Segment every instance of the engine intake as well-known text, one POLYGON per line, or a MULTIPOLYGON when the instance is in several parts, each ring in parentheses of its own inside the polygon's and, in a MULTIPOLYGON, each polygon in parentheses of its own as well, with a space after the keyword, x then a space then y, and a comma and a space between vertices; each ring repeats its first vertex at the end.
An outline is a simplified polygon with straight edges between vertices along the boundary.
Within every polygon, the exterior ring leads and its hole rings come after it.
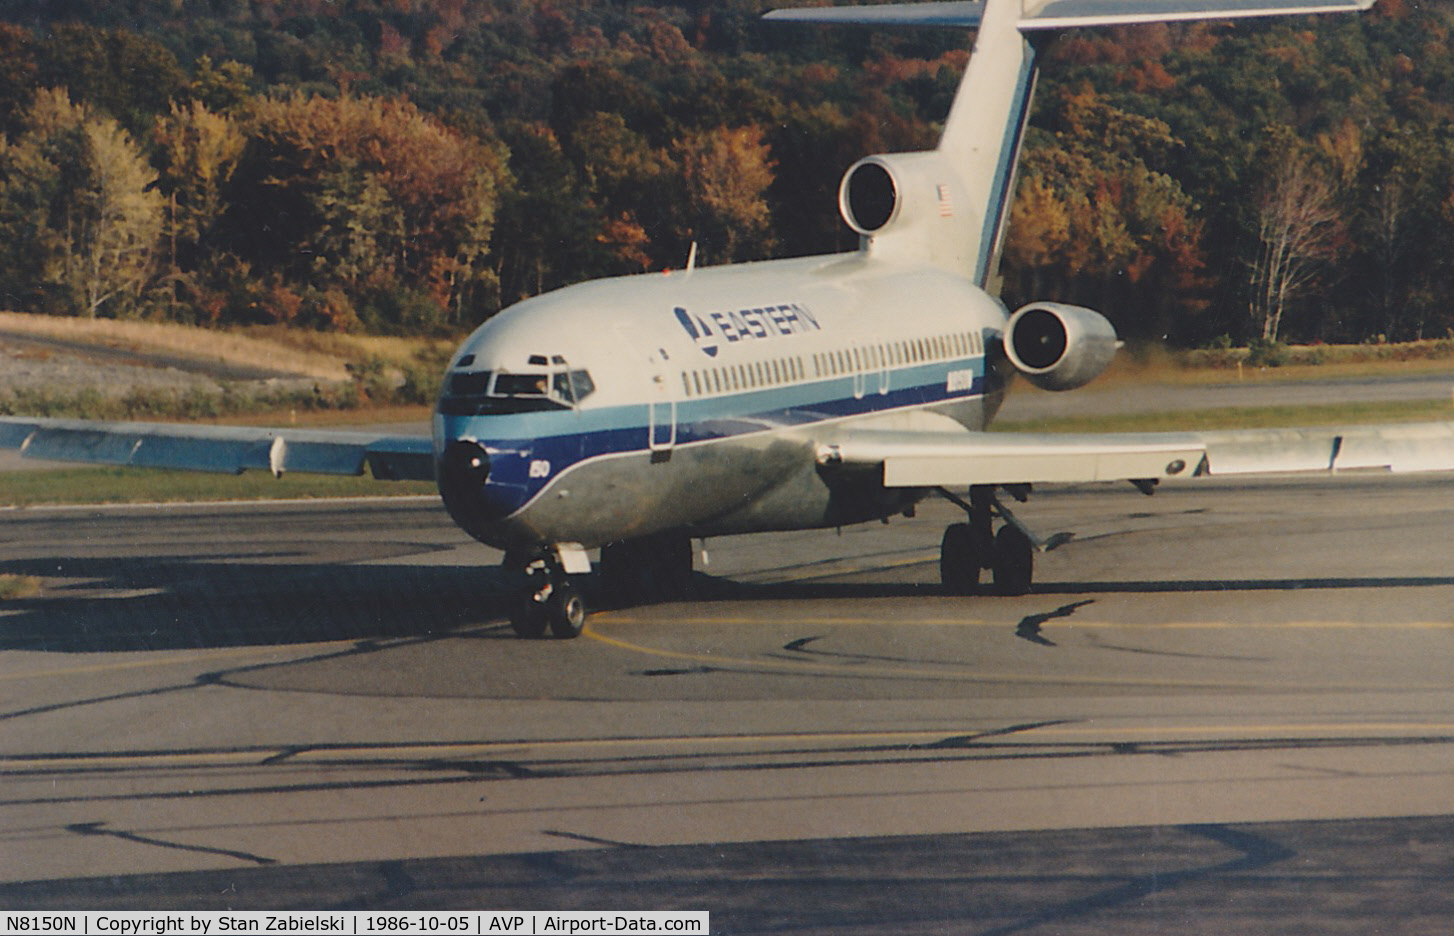
POLYGON ((898 184, 889 168, 881 162, 865 160, 854 165, 846 174, 841 185, 840 204, 842 215, 851 228, 861 235, 871 236, 883 230, 895 219, 900 208, 900 193, 898 184))
POLYGON ((1102 373, 1112 360, 1119 343, 1113 325, 1103 316, 1088 308, 1049 302, 1037 302, 1022 307, 1010 317, 1003 340, 1005 351, 1011 362, 1030 382, 1043 389, 1057 391, 1074 389, 1085 385, 1102 373))
POLYGON ((842 216, 852 229, 865 237, 878 237, 888 233, 946 221, 971 208, 954 169, 939 152, 873 155, 860 160, 847 170, 840 185, 839 205, 842 216))

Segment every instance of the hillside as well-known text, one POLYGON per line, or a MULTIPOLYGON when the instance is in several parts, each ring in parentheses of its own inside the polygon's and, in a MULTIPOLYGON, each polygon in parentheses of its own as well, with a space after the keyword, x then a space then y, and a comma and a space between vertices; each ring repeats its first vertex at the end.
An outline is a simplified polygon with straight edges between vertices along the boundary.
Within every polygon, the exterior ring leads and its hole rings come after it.
POLYGON ((263 416, 284 410, 291 420, 313 412, 337 422, 350 412, 373 413, 400 405, 417 408, 406 417, 422 418, 423 406, 431 402, 450 344, 416 339, 324 336, 273 327, 243 331, 135 321, 90 320, 0 312, 0 413, 80 417, 176 419, 263 416))
MULTIPOLYGON (((580 279, 681 265, 693 240, 706 264, 852 248, 854 241, 834 210, 838 176, 859 155, 931 145, 967 55, 962 35, 770 28, 758 21, 767 0, 625 4, 612 0, 297 0, 203 5, 144 0, 5 0, 0 7, 0 303, 20 312, 401 335, 456 335, 516 299, 580 279)), ((1444 261, 1454 249, 1454 5, 1385 0, 1369 15, 1101 30, 1064 37, 1049 48, 1006 254, 1006 300, 1050 297, 1105 309, 1123 335, 1195 346, 1220 341, 1444 338, 1454 326, 1454 267, 1444 261)))

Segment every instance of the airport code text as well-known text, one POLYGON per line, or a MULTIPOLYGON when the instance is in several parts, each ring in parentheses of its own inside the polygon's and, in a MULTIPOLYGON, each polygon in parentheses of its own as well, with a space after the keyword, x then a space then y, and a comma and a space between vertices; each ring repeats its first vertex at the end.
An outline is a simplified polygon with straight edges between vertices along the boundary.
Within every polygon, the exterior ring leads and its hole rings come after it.
POLYGON ((706 936, 710 933, 710 917, 707 911, 581 911, 559 912, 528 911, 414 912, 279 912, 255 911, 135 912, 49 912, 7 913, 4 918, 5 932, 59 934, 63 936, 171 936, 175 934, 262 933, 340 933, 362 936, 381 934, 474 934, 478 936, 581 936, 585 934, 655 933, 706 936))

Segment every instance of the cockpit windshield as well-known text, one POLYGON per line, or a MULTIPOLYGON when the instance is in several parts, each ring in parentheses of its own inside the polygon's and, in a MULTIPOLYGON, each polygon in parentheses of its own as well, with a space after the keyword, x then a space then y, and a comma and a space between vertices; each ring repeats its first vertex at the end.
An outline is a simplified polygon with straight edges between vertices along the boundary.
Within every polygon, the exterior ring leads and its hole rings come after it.
POLYGON ((557 355, 548 360, 541 356, 532 356, 530 363, 546 366, 518 371, 454 371, 447 378, 439 403, 439 412, 446 415, 495 415, 573 409, 595 390, 595 385, 586 369, 570 369, 561 356, 557 355))

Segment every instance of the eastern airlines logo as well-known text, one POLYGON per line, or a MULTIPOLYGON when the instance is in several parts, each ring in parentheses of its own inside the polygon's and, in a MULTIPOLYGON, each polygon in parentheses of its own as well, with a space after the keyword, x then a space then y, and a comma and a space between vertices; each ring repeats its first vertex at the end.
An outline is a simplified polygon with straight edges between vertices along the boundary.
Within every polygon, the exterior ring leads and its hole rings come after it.
POLYGON ((788 304, 741 310, 708 313, 705 318, 680 307, 674 309, 675 316, 699 349, 709 357, 716 357, 723 341, 728 343, 777 337, 822 330, 816 318, 802 304, 788 304))

